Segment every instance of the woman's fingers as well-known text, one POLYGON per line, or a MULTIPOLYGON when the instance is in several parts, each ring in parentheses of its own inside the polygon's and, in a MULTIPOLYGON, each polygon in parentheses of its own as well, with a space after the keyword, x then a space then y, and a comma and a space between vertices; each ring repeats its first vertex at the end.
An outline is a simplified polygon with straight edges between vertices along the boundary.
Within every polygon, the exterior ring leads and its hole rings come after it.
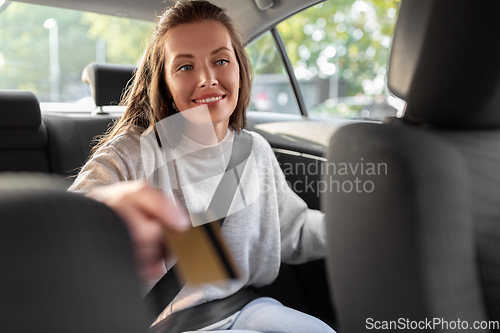
POLYGON ((156 220, 162 225, 172 231, 176 231, 180 232, 185 231, 191 227, 191 224, 185 213, 178 209, 176 207, 174 203, 160 191, 150 186, 144 182, 138 182, 134 184, 134 191, 129 193, 129 197, 140 210, 149 215, 156 220))
POLYGON ((135 181, 131 182, 123 182, 112 185, 97 188, 89 192, 88 196, 94 199, 105 203, 115 209, 118 213, 123 214, 128 205, 131 205, 142 214, 156 220, 164 227, 172 231, 185 231, 191 227, 191 223, 184 212, 176 208, 172 200, 167 197, 160 191, 150 186, 145 182, 141 181, 135 181))
POLYGON ((88 193, 89 197, 107 204, 117 212, 127 225, 134 245, 134 253, 140 276, 147 278, 156 277, 164 271, 163 260, 165 255, 164 242, 164 231, 181 232, 190 228, 191 224, 185 213, 177 209, 172 201, 161 192, 141 181, 120 183, 95 189, 88 193))

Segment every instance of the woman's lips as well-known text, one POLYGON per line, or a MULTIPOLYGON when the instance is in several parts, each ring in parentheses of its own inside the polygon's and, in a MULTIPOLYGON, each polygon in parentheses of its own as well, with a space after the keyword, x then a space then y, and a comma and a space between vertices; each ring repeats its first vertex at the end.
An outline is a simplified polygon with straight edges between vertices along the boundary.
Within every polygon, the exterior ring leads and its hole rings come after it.
POLYGON ((192 100, 194 103, 199 105, 206 104, 209 108, 215 106, 225 99, 226 95, 219 95, 215 96, 200 96, 200 98, 197 98, 192 100))

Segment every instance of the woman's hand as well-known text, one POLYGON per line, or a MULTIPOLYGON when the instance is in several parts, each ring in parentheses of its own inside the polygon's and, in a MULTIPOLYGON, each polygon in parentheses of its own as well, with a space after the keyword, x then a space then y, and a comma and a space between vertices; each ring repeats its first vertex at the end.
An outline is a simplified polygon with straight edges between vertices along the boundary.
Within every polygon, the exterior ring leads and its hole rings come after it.
POLYGON ((190 228, 191 224, 185 213, 175 207, 174 203, 160 191, 150 186, 145 181, 135 181, 131 182, 123 182, 97 188, 86 194, 91 198, 104 203, 114 209, 125 222, 129 230, 133 242, 135 259, 140 277, 144 279, 151 279, 160 277, 165 270, 163 261, 166 255, 164 244, 164 234, 165 230, 172 232, 183 232, 190 228))

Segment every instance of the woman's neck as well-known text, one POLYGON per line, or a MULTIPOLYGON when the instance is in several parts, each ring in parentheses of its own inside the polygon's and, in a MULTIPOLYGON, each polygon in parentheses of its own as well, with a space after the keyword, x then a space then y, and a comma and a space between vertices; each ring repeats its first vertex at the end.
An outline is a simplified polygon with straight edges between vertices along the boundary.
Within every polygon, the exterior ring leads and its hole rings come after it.
POLYGON ((207 105, 200 105, 200 106, 181 111, 181 115, 183 120, 183 132, 191 140, 204 145, 214 145, 223 140, 227 132, 229 123, 229 119, 222 122, 213 122, 210 112, 207 105))
POLYGON ((223 140, 227 133, 228 127, 228 123, 219 123, 206 125, 202 125, 196 124, 189 122, 185 122, 184 130, 184 134, 190 139, 195 142, 205 145, 209 146, 217 144, 223 140))

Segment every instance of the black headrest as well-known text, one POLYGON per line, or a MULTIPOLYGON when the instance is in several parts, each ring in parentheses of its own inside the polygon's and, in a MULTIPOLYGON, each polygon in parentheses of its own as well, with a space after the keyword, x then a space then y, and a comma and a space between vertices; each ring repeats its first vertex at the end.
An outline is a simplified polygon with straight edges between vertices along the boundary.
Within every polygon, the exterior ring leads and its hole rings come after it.
POLYGON ((92 95, 97 106, 118 105, 121 99, 122 94, 130 81, 136 68, 133 66, 102 63, 91 63, 84 68, 82 75, 82 81, 88 83, 90 86, 92 95))
POLYGON ((393 40, 389 69, 388 86, 393 93, 407 102, 407 107, 404 117, 410 122, 431 124, 445 127, 466 128, 500 127, 500 0, 403 0, 401 5, 393 40))
POLYGON ((29 129, 31 128, 36 129, 40 127, 41 123, 41 113, 39 103, 36 97, 33 93, 27 91, 11 90, 0 90, 0 128, 18 128, 29 129))

